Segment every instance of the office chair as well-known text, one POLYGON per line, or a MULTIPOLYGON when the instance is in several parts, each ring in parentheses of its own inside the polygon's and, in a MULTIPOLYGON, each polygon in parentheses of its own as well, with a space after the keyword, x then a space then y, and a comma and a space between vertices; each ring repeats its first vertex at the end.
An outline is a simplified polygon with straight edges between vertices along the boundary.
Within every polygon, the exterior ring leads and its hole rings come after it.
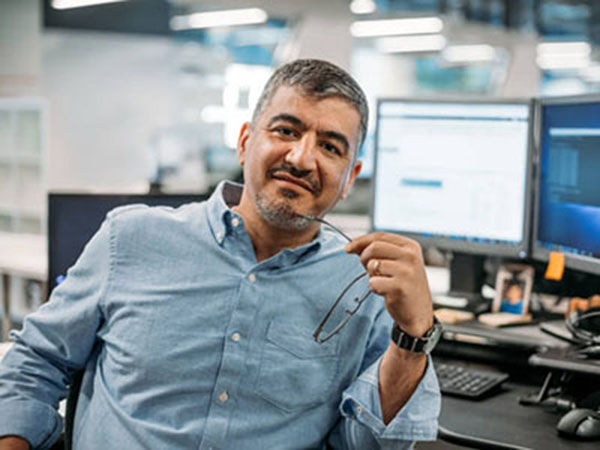
POLYGON ((85 371, 82 370, 75 373, 72 381, 70 385, 66 403, 64 440, 64 450, 72 450, 73 446, 73 431, 75 412, 83 378, 85 371))

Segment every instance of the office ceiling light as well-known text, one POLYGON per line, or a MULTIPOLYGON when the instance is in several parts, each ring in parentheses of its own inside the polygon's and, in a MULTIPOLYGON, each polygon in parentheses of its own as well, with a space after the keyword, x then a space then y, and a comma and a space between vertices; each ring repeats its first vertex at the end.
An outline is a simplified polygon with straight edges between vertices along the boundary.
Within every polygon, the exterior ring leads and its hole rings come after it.
POLYGON ((407 36, 405 37, 391 37, 381 38, 376 41, 375 45, 378 50, 385 53, 405 53, 441 51, 447 42, 443 35, 439 34, 434 35, 407 36))
POLYGON ((580 74, 586 81, 599 82, 600 82, 600 65, 596 63, 596 64, 591 65, 580 70, 580 74))
POLYGON ((579 69, 587 67, 591 64, 589 55, 576 54, 574 55, 546 56, 538 56, 536 61, 539 67, 544 70, 558 70, 579 69))
POLYGON ((380 20, 372 20, 356 21, 351 25, 350 30, 353 37, 372 37, 394 35, 429 34, 438 33, 443 29, 443 21, 436 17, 423 17, 419 18, 388 19, 380 20))
POLYGON ((591 47, 589 43, 581 41, 576 41, 572 42, 551 42, 541 43, 537 45, 537 52, 538 56, 563 55, 590 55, 591 51, 591 47))
POLYGON ((199 29, 232 26, 246 25, 264 23, 268 20, 268 14, 263 10, 259 8, 246 8, 244 9, 238 9, 214 11, 210 12, 196 13, 189 15, 171 17, 170 25, 173 30, 199 29))
POLYGON ((377 8, 375 2, 372 0, 353 0, 350 4, 350 9, 353 14, 370 14, 376 11, 377 8))
POLYGON ((496 52, 492 46, 485 44, 478 45, 453 45, 445 48, 441 54, 446 61, 455 63, 462 62, 482 62, 491 61, 495 58, 496 52))
POLYGON ((64 9, 69 9, 83 7, 94 6, 104 4, 120 2, 126 1, 128 0, 52 0, 51 4, 52 8, 61 10, 64 9))

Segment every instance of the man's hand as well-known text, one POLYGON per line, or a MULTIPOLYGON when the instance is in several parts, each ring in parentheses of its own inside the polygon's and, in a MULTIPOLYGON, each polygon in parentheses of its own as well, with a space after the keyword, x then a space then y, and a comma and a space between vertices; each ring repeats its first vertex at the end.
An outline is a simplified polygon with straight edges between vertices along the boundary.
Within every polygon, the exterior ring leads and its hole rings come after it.
POLYGON ((356 238, 344 248, 347 252, 358 254, 370 277, 369 283, 371 290, 385 298, 386 309, 397 324, 406 332, 415 337, 420 337, 433 325, 433 313, 431 296, 426 275, 422 253, 420 245, 413 240, 396 234, 377 232, 356 238))
MULTIPOLYGON (((370 277, 369 283, 371 290, 385 298, 386 309, 397 324, 406 332, 415 337, 421 337, 429 330, 433 323, 433 315, 431 295, 429 289, 420 245, 411 239, 393 234, 377 232, 357 238, 346 246, 346 252, 358 254, 370 277)), ((424 354, 418 354, 399 348, 391 340, 380 364, 379 377, 379 391, 383 423, 388 424, 408 401, 418 385, 427 367, 427 359, 424 354)))
POLYGON ((28 442, 24 439, 20 437, 16 436, 6 436, 0 438, 0 450, 30 450, 30 446, 28 442))

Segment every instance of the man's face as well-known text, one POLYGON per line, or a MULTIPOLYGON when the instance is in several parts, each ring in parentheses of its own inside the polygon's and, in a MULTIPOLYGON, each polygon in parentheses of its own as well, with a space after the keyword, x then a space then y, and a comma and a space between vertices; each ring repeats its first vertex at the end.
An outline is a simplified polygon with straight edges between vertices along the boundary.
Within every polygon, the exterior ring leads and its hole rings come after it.
POLYGON ((238 158, 244 169, 245 187, 246 194, 254 203, 262 217, 272 224, 282 228, 302 228, 307 224, 293 225, 294 213, 317 216, 333 207, 337 201, 345 196, 360 170, 360 163, 352 163, 357 148, 360 120, 359 112, 346 101, 338 98, 314 99, 303 94, 294 87, 280 87, 254 125, 246 124, 242 127, 238 143, 238 158))

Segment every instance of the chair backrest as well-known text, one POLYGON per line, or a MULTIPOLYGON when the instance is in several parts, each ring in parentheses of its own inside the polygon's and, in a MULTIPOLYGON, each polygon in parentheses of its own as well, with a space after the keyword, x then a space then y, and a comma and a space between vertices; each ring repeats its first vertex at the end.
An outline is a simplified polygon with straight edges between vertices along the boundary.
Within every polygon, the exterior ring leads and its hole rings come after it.
POLYGON ((72 443, 74 424, 75 412, 85 370, 80 370, 74 374, 73 379, 70 385, 66 403, 64 450, 72 450, 73 446, 72 443))

